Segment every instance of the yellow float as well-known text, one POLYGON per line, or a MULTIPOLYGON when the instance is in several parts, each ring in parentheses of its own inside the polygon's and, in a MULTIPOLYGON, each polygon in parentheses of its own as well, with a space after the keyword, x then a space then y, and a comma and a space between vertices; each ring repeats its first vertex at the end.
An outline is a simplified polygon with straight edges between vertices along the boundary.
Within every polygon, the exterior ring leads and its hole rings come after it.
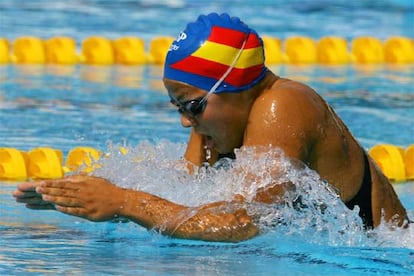
POLYGON ((406 148, 406 149, 404 153, 404 159, 406 174, 406 178, 412 180, 414 179, 414 144, 413 144, 406 148))
POLYGON ((63 154, 61 150, 56 149, 47 147, 40 147, 32 150, 28 152, 28 174, 29 178, 36 179, 48 179, 59 178, 63 176, 62 163, 63 158, 63 154))
POLYGON ((82 43, 82 49, 81 62, 91 65, 112 65, 114 62, 114 52, 111 40, 104 37, 94 36, 96 37, 89 37, 85 39, 82 43))
POLYGON ((4 38, 0 38, 0 64, 5 64, 9 63, 10 60, 9 55, 10 57, 9 50, 9 44, 8 40, 4 38))
POLYGON ((10 180, 14 180, 21 181, 26 180, 28 176, 26 166, 27 168, 27 164, 28 158, 26 153, 17 149, 13 148, 0 148, 0 179, 9 181, 10 180))
POLYGON ((326 64, 347 64, 350 60, 350 54, 348 51, 347 43, 346 39, 339 37, 324 37, 319 40, 317 47, 317 56, 319 63, 326 64))
POLYGON ((378 38, 372 37, 357 37, 352 40, 352 52, 354 60, 357 63, 365 64, 380 63, 384 63, 384 50, 382 42, 378 38))
POLYGON ((288 63, 295 64, 308 64, 317 62, 317 50, 315 41, 312 38, 308 37, 294 36, 296 37, 290 37, 285 40, 285 51, 288 59, 288 63))
POLYGON ((414 42, 412 39, 405 37, 389 37, 385 42, 384 48, 385 60, 390 63, 400 63, 398 64, 407 63, 414 63, 414 42))
POLYGON ((46 58, 46 62, 49 64, 72 65, 78 63, 78 57, 76 51, 76 43, 74 39, 69 37, 53 37, 46 40, 44 44, 45 46, 46 58))
POLYGON ((384 174, 390 179, 396 181, 402 181, 406 180, 405 164, 403 157, 403 148, 394 145, 386 144, 382 144, 372 147, 369 151, 369 155, 373 158, 376 163, 381 169, 384 174))
POLYGON ((264 50, 266 59, 266 63, 267 65, 278 64, 285 62, 287 59, 282 50, 282 44, 280 39, 275 38, 268 36, 263 36, 262 38, 264 46, 264 50))
POLYGON ((37 37, 32 37, 29 36, 25 37, 20 37, 15 40, 13 44, 12 61, 18 64, 42 64, 46 62, 45 50, 43 40, 37 37))
POLYGON ((98 167, 97 165, 92 163, 100 159, 102 152, 91 147, 77 147, 69 151, 63 170, 66 172, 72 172, 77 170, 82 167, 84 172, 90 172, 94 170, 94 169, 98 167))
POLYGON ((168 52, 169 48, 172 43, 174 39, 174 38, 170 37, 166 37, 162 36, 164 37, 157 37, 152 39, 150 44, 149 53, 149 62, 155 64, 160 65, 164 64, 165 58, 168 52))
POLYGON ((115 63, 125 65, 130 65, 147 64, 147 56, 145 50, 145 44, 143 39, 135 37, 123 37, 113 41, 113 45, 115 58, 115 63))

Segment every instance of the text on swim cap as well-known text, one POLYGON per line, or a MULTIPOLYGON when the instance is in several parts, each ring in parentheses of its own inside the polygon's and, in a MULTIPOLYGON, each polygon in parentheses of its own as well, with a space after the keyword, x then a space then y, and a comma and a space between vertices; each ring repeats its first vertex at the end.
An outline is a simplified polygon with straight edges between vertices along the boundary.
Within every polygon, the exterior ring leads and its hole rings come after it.
MULTIPOLYGON (((181 32, 180 34, 175 41, 176 42, 178 43, 179 42, 186 39, 187 38, 187 34, 185 32, 181 32)), ((168 51, 175 51, 179 49, 181 47, 173 43, 170 47, 168 51)))
POLYGON ((185 40, 187 38, 187 34, 185 32, 181 32, 179 36, 177 37, 176 42, 180 42, 181 40, 185 40))

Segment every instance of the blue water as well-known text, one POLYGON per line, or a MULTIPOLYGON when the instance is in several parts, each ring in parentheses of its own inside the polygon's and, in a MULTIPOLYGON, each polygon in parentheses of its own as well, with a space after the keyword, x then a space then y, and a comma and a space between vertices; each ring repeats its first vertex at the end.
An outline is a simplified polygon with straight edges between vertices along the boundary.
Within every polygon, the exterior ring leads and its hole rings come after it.
MULTIPOLYGON (((357 215, 350 211, 345 218, 330 218, 311 211, 304 212, 308 217, 287 209, 278 210, 289 219, 274 229, 265 225, 271 218, 263 222, 264 234, 251 240, 236 244, 222 244, 172 239, 150 232, 135 224, 113 222, 95 223, 53 212, 39 212, 28 210, 14 202, 10 195, 17 183, 0 183, 0 275, 50 274, 119 275, 412 275, 414 271, 414 231, 390 231, 383 227, 367 235, 360 227, 357 215), (309 220, 320 221, 316 226, 309 226, 309 220)), ((61 149, 65 154, 75 146, 90 146, 112 153, 95 173, 107 177, 123 186, 159 192, 163 197, 190 204, 195 204, 235 192, 228 185, 235 176, 232 172, 213 173, 200 179, 186 178, 170 168, 168 162, 180 158, 190 131, 181 127, 177 110, 170 105, 161 81, 162 68, 155 66, 122 67, 64 66, 28 66, 0 65, 0 147, 12 147, 27 151, 35 147, 46 146, 61 149), (125 145, 132 154, 125 156, 116 154, 117 145, 125 145), (140 164, 133 166, 134 154, 146 156, 140 164)), ((2 0, 0 4, 0 36, 12 40, 22 35, 33 35, 46 38, 56 35, 69 35, 79 42, 90 35, 102 35, 113 38, 129 35, 143 37, 147 41, 158 35, 175 35, 201 12, 226 11, 241 17, 260 33, 285 38, 294 35, 307 35, 316 39, 326 35, 338 35, 349 39, 361 35, 373 35, 382 39, 395 35, 414 37, 414 9, 412 1, 322 1, 113 1, 22 1, 2 0)), ((366 149, 383 142, 405 147, 414 143, 414 65, 394 66, 384 64, 373 66, 271 66, 276 73, 308 83, 327 99, 366 149)), ((414 218, 414 182, 393 185, 410 215, 414 218)), ((344 206, 333 199, 331 194, 320 186, 313 195, 309 189, 302 191, 317 200, 324 199, 332 203, 326 212, 345 212, 344 206)), ((241 155, 239 159, 246 166, 254 165, 241 155)), ((306 176, 306 180, 317 183, 313 176, 306 176)), ((294 176, 302 181, 305 176, 294 176)))
MULTIPOLYGON (((78 66, 32 66, 0 66, 0 75, 4 77, 0 82, 0 108, 2 141, 6 141, 4 145, 26 150, 49 143, 44 143, 45 138, 66 152, 75 146, 93 146, 105 150, 109 141, 120 143, 125 140, 133 145, 142 140, 158 141, 166 138, 178 142, 187 142, 189 130, 180 127, 176 110, 168 103, 166 92, 161 81, 162 67, 156 66, 134 67, 112 66, 108 67, 78 66), (56 123, 44 125, 52 115, 56 123), (112 123, 116 116, 117 124, 112 123)), ((366 72, 363 67, 339 66, 334 67, 320 66, 272 66, 272 70, 281 75, 306 82, 318 91, 335 109, 366 149, 381 143, 388 143, 406 147, 414 142, 413 107, 414 65, 407 65, 396 69, 388 68, 384 65, 379 65, 366 72)))
POLYGON ((263 0, 259 1, 229 0, 225 2, 218 0, 187 1, 183 0, 136 1, 122 0, 115 1, 107 0, 95 0, 70 2, 49 0, 38 1, 24 0, 19 1, 3 0, 0 4, 0 34, 13 39, 18 36, 30 34, 45 37, 56 35, 67 35, 80 39, 93 35, 103 35, 112 38, 129 35, 137 35, 144 38, 149 38, 159 35, 170 35, 175 37, 188 21, 193 21, 198 14, 212 12, 227 12, 242 18, 252 27, 261 33, 283 38, 294 35, 308 35, 314 38, 319 38, 325 35, 337 35, 349 38, 361 35, 374 35, 382 39, 395 35, 413 36, 413 3, 409 0, 380 0, 374 1, 364 0, 360 1, 338 0, 334 1, 326 0, 263 0))

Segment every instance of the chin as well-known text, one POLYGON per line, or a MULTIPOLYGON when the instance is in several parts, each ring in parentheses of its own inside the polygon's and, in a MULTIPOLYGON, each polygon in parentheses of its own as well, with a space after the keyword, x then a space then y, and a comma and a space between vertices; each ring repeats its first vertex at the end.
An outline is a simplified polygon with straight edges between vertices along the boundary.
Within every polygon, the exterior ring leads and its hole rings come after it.
POLYGON ((217 141, 219 140, 213 139, 214 142, 212 143, 213 147, 212 147, 217 153, 221 154, 225 154, 233 152, 236 147, 237 149, 237 146, 234 146, 233 143, 229 143, 228 139, 224 139, 225 143, 221 143, 217 141))

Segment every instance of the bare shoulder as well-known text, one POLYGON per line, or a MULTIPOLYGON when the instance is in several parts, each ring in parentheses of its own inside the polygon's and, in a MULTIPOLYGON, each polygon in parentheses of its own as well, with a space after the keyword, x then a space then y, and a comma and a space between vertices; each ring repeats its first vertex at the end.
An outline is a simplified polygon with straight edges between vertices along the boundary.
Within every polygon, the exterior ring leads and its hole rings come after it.
POLYGON ((302 159, 307 153, 308 149, 315 139, 318 126, 325 124, 325 116, 327 108, 324 100, 312 89, 308 86, 304 84, 286 79, 279 79, 257 97, 252 107, 245 135, 245 145, 267 145, 271 144, 281 148, 290 155, 302 159))
POLYGON ((292 104, 306 104, 310 105, 315 104, 320 104, 325 101, 309 86, 303 83, 295 81, 288 79, 281 78, 274 83, 271 87, 263 92, 257 100, 264 102, 271 102, 275 100, 279 102, 287 105, 292 104))
POLYGON ((267 119, 266 122, 273 117, 272 121, 278 119, 287 122, 292 120, 298 123, 307 123, 311 120, 321 120, 328 108, 326 102, 310 87, 305 84, 287 79, 280 78, 272 86, 262 92, 256 99, 251 111, 251 119, 258 118, 267 119))

